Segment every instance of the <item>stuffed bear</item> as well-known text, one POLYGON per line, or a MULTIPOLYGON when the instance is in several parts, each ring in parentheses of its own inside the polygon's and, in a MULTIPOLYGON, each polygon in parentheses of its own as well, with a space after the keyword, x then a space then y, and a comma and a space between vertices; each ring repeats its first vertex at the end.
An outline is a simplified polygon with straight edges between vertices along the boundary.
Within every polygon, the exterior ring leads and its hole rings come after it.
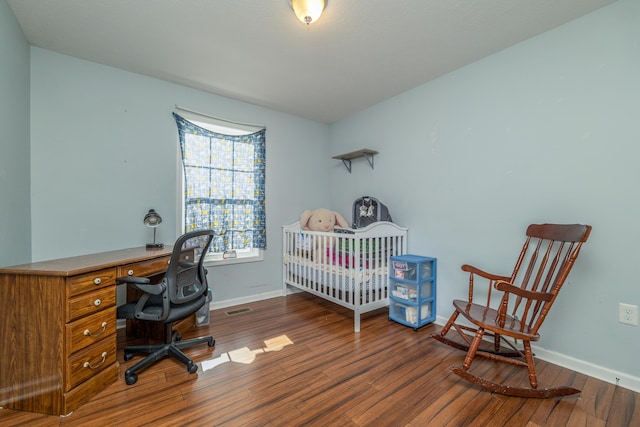
MULTIPOLYGON (((337 212, 322 208, 314 210, 306 210, 301 214, 300 221, 301 229, 306 230, 324 232, 333 232, 335 227, 348 228, 350 224, 337 212)), ((326 257, 333 249, 335 243, 335 239, 318 236, 308 236, 313 238, 313 252, 310 247, 304 251, 303 256, 314 259, 314 254, 320 255, 315 257, 322 262, 326 261, 326 257)))

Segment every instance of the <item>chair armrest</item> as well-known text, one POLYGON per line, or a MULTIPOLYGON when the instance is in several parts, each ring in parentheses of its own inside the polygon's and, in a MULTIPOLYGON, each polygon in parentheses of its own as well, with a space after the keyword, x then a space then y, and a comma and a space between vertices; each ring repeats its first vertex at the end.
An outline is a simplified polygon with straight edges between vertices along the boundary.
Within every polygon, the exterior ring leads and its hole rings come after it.
POLYGON ((468 300, 469 304, 473 302, 474 294, 474 276, 478 276, 484 279, 488 280, 488 285, 487 290, 488 290, 486 306, 489 307, 491 299, 491 294, 492 284, 498 281, 506 281, 510 280, 510 277, 492 274, 470 265, 465 264, 460 268, 464 271, 470 273, 469 277, 468 300))
POLYGON ((166 292, 167 286, 164 282, 156 284, 132 284, 138 289, 144 292, 135 304, 134 318, 142 320, 147 320, 159 322, 163 322, 168 318, 170 310, 168 306, 170 303, 168 298, 162 298, 162 309, 160 313, 156 311, 146 312, 144 310, 149 300, 155 295, 160 295, 166 292))
POLYGON ((136 288, 148 294, 155 295, 160 295, 166 291, 166 286, 164 283, 152 284, 149 278, 141 277, 136 277, 128 276, 126 277, 121 277, 116 279, 118 282, 123 283, 132 284, 136 288))
POLYGON ((167 288, 166 284, 162 283, 157 283, 159 284, 151 284, 147 285, 135 284, 134 286, 144 292, 148 294, 156 295, 160 295, 164 293, 165 292, 167 288))
POLYGON ((508 281, 511 277, 505 276, 492 274, 484 271, 476 267, 467 264, 463 264, 461 269, 466 272, 477 275, 489 280, 500 281, 508 281))
POLYGON ((553 298, 552 294, 548 293, 532 291, 520 288, 507 281, 499 281, 495 284, 495 288, 500 291, 517 295, 524 298, 542 301, 548 302, 553 298))
POLYGON ((116 278, 116 281, 121 283, 140 284, 150 284, 150 278, 140 277, 125 276, 127 277, 122 277, 116 278))

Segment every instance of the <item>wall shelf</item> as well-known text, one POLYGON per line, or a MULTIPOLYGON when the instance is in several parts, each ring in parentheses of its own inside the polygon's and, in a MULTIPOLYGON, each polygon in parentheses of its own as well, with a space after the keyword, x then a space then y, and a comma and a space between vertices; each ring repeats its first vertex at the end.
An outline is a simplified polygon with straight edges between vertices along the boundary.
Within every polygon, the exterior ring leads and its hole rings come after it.
POLYGON ((374 168, 374 156, 379 152, 374 150, 368 149, 361 149, 349 153, 338 155, 331 158, 335 159, 342 160, 349 173, 351 173, 351 162, 353 159, 362 158, 362 157, 366 158, 370 165, 373 170, 374 168))

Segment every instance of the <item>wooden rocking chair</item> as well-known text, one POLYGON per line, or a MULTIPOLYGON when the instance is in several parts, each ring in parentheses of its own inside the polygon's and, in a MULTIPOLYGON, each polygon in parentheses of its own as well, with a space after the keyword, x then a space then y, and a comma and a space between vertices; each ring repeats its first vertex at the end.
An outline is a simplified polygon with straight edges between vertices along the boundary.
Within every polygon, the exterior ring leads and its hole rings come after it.
POLYGON ((468 352, 461 367, 452 367, 451 372, 481 387, 497 393, 514 396, 544 398, 574 394, 581 391, 571 387, 538 388, 533 356, 530 342, 539 340, 538 332, 578 256, 582 245, 587 240, 592 226, 580 225, 533 224, 527 228, 526 240, 511 276, 503 276, 491 274, 469 265, 463 265, 462 270, 470 274, 468 301, 453 300, 455 310, 439 334, 433 334, 432 337, 453 347, 468 352), (527 368, 531 388, 518 387, 495 383, 472 374, 468 371, 476 355, 527 368), (477 304, 473 299, 475 276, 485 279, 489 284, 486 304, 477 304), (490 307, 493 287, 501 297, 499 306, 495 309, 490 307), (446 338, 452 327, 459 333, 465 343, 446 338), (467 326, 457 322, 460 315, 474 326, 467 326), (484 336, 493 337, 493 345, 483 341, 484 336), (522 349, 516 348, 518 342, 522 343, 522 349), (506 344, 507 351, 503 350, 502 343, 506 344))

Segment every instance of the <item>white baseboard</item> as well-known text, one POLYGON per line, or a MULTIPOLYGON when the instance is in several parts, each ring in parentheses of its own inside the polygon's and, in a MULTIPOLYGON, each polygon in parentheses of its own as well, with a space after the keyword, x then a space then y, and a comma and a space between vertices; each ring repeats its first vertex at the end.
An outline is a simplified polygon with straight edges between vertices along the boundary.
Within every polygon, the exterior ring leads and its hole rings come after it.
POLYGON ((250 296, 246 297, 232 299, 220 301, 212 301, 210 304, 210 310, 218 309, 245 304, 249 303, 283 296, 282 290, 279 290, 250 296))
POLYGON ((640 378, 597 365, 540 347, 532 345, 532 350, 534 351, 536 358, 576 371, 595 378, 636 392, 640 392, 640 378))
MULTIPOLYGON (((531 345, 536 358, 592 377, 636 392, 640 392, 640 378, 621 372, 597 365, 537 346, 531 345)), ((441 326, 447 323, 448 318, 437 316, 435 323, 441 326)))

